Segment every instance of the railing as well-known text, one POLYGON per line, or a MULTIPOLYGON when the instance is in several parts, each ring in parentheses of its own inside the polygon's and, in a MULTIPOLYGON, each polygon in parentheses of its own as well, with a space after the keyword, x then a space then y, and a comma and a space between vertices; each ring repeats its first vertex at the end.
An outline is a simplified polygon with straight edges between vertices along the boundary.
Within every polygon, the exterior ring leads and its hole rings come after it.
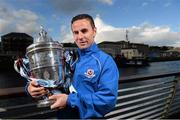
POLYGON ((170 115, 180 112, 180 83, 179 85, 180 77, 180 73, 178 72, 176 73, 168 73, 149 76, 132 76, 128 78, 122 78, 119 82, 118 98, 116 107, 113 111, 106 115, 107 118, 116 119, 153 119, 166 118, 170 115))
MULTIPOLYGON (((175 72, 171 73, 166 73, 155 75, 146 76, 148 75, 137 76, 133 76, 122 78, 120 79, 119 84, 118 97, 117 104, 114 110, 106 115, 107 120, 108 119, 141 119, 146 118, 144 119, 150 118, 155 119, 164 118, 168 118, 169 115, 175 114, 180 111, 180 72, 175 72)), ((0 89, 0 102, 6 103, 8 101, 15 102, 19 103, 15 105, 8 104, 8 106, 0 107, 0 118, 55 118, 55 112, 47 108, 36 108, 36 104, 31 98, 26 96, 23 92, 23 88, 16 89, 0 89)))

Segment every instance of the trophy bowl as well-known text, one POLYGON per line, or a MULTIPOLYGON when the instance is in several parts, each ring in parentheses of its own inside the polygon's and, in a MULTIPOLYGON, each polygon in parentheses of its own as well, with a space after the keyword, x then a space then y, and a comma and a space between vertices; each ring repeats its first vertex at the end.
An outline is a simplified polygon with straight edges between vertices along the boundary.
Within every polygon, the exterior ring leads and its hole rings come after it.
POLYGON ((64 62, 63 53, 64 51, 62 45, 57 42, 40 42, 30 45, 27 49, 27 56, 29 60, 30 69, 32 76, 33 77, 39 79, 51 80, 58 81, 63 79, 64 81, 64 62))
MULTIPOLYGON (((52 41, 52 39, 48 37, 46 32, 42 29, 40 33, 39 32, 40 37, 38 38, 36 42, 27 47, 26 51, 27 57, 29 61, 29 66, 31 75, 30 77, 37 79, 37 84, 48 89, 54 94, 58 91, 56 90, 55 90, 57 86, 64 82, 65 77, 64 68, 64 55, 63 57, 64 50, 62 44, 56 41, 52 41)), ((44 95, 38 102, 38 107, 45 107, 51 105, 53 101, 48 100, 48 95, 44 95)))

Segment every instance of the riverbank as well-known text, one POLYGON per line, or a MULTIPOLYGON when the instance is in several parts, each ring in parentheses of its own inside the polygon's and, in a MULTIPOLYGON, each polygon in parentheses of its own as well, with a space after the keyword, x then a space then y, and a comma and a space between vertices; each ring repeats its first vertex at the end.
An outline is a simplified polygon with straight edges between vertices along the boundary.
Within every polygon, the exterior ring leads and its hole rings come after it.
POLYGON ((173 57, 175 58, 171 57, 173 58, 153 58, 149 59, 151 58, 147 59, 134 60, 120 59, 114 59, 118 67, 123 68, 121 67, 126 67, 124 68, 129 67, 133 67, 131 68, 136 67, 145 67, 150 66, 150 63, 161 62, 167 62, 176 61, 180 61, 180 57, 175 57, 177 58, 173 57))
POLYGON ((150 62, 162 62, 175 61, 179 61, 180 59, 180 57, 170 57, 166 58, 160 57, 156 57, 158 58, 152 58, 147 60, 150 62))

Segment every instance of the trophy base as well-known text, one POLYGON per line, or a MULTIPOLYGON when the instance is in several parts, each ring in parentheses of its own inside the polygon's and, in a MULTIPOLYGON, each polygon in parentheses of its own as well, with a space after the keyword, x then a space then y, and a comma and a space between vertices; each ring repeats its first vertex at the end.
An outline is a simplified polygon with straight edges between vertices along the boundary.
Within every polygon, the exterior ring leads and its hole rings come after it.
POLYGON ((39 100, 37 106, 38 108, 43 107, 49 107, 55 102, 53 100, 49 100, 45 99, 46 100, 39 100))

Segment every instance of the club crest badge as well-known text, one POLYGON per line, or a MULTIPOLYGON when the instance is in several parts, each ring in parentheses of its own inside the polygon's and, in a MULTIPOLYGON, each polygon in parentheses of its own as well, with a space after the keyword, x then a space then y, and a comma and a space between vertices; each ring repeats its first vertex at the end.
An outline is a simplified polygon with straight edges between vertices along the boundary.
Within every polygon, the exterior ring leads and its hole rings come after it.
POLYGON ((95 74, 93 69, 88 69, 86 73, 85 71, 85 76, 89 78, 91 78, 95 77, 95 74))

